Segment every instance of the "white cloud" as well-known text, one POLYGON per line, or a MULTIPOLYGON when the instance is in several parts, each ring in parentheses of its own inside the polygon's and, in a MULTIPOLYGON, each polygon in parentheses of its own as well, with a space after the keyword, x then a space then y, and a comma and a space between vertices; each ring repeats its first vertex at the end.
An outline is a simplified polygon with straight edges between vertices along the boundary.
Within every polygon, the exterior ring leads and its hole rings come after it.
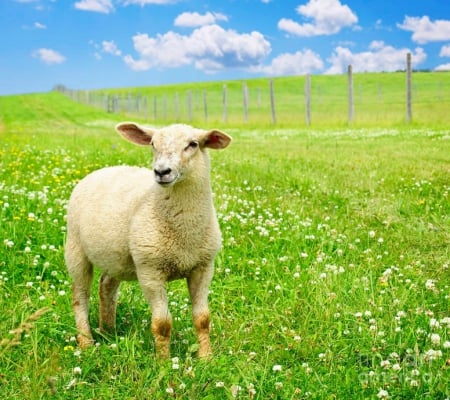
POLYGON ((450 71, 450 63, 446 63, 448 64, 443 64, 436 67, 435 70, 436 71, 450 71))
POLYGON ((121 56, 122 53, 120 49, 118 49, 118 48, 114 41, 102 41, 102 51, 105 53, 111 54, 117 56, 121 56))
POLYGON ((241 34, 233 30, 225 30, 217 25, 208 25, 196 29, 189 35, 181 35, 171 31, 150 38, 147 34, 138 34, 133 37, 134 47, 139 56, 137 60, 130 55, 124 56, 124 61, 133 70, 147 70, 151 68, 175 68, 190 64, 203 71, 210 72, 228 68, 236 68, 249 69, 261 65, 262 61, 271 51, 270 43, 258 32, 245 33, 241 34))
POLYGON ((357 17, 347 5, 343 5, 339 0, 310 0, 307 4, 298 6, 296 10, 299 15, 312 20, 312 22, 301 24, 291 19, 283 18, 278 22, 278 28, 296 36, 306 36, 329 35, 337 33, 343 28, 356 24, 358 20, 357 17))
POLYGON ((331 63, 331 67, 325 72, 329 74, 339 74, 344 73, 347 69, 348 65, 352 65, 354 72, 374 72, 402 70, 406 68, 406 55, 409 51, 412 55, 412 65, 416 66, 426 60, 426 54, 422 48, 416 48, 413 53, 408 49, 404 48, 398 49, 388 45, 381 41, 373 41, 369 47, 369 51, 358 53, 352 53, 350 49, 339 46, 335 49, 333 55, 327 60, 331 63))
POLYGON ((325 67, 320 56, 309 49, 308 49, 294 53, 283 53, 273 59, 270 65, 262 68, 262 71, 271 75, 300 75, 313 72, 314 71, 320 71, 325 67))
POLYGON ((450 45, 445 45, 441 48, 439 56, 442 57, 450 57, 450 45))
POLYGON ((35 22, 34 24, 34 28, 39 29, 45 29, 47 28, 46 25, 39 23, 40 22, 35 22))
POLYGON ((418 17, 412 17, 406 16, 402 24, 396 24, 401 29, 413 32, 412 40, 420 44, 436 41, 443 41, 450 40, 450 20, 439 20, 431 21, 428 16, 418 17))
POLYGON ((51 49, 43 48, 42 48, 35 50, 33 53, 33 57, 37 58, 43 62, 49 65, 54 64, 58 64, 63 63, 66 59, 65 57, 56 51, 51 49))
POLYGON ((215 22, 220 20, 224 21, 228 21, 228 17, 226 15, 219 13, 214 13, 208 12, 203 15, 196 12, 185 12, 176 17, 174 24, 175 26, 186 27, 196 27, 214 24, 215 22))
POLYGON ((112 0, 82 0, 75 3, 74 7, 79 10, 86 11, 98 12, 107 14, 113 11, 114 11, 114 7, 111 1, 112 0))

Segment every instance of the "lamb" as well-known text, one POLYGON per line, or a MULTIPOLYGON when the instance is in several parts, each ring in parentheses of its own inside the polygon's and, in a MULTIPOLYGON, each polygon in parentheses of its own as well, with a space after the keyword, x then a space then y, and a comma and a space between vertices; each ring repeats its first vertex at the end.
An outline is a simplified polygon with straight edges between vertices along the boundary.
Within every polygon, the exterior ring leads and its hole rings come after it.
POLYGON ((221 235, 213 204, 210 183, 210 165, 207 149, 224 149, 230 144, 231 137, 216 129, 207 131, 180 124, 173 125, 159 129, 144 127, 132 122, 122 122, 115 129, 126 139, 138 145, 153 147, 153 171, 145 168, 126 166, 107 167, 93 172, 80 181, 72 192, 67 209, 67 234, 65 250, 65 261, 72 280, 73 304, 79 347, 84 348, 94 343, 89 323, 89 301, 94 265, 102 271, 99 287, 99 327, 101 332, 115 328, 118 291, 121 281, 138 280, 151 311, 151 328, 155 342, 156 353, 159 358, 168 358, 172 323, 165 286, 166 282, 175 279, 186 278, 192 305, 193 320, 199 344, 198 356, 203 358, 212 354, 210 342, 210 313, 208 303, 208 291, 213 275, 214 259, 221 246, 221 235))

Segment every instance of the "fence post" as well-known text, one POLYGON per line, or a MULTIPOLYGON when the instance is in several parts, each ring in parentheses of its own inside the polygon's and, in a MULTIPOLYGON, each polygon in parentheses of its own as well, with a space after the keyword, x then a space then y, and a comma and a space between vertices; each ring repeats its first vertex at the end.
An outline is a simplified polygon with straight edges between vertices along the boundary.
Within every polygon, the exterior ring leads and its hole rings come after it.
POLYGON ((187 93, 187 102, 188 114, 189 122, 192 122, 192 95, 191 90, 188 90, 187 93))
POLYGON ((407 115, 406 117, 407 123, 410 123, 412 119, 412 84, 411 63, 411 53, 407 53, 407 66, 406 70, 407 80, 407 115))
POLYGON ((353 89, 353 82, 352 67, 350 64, 348 67, 348 121, 349 123, 353 122, 354 114, 354 110, 353 89))
POLYGON ((306 121, 306 125, 310 126, 311 120, 311 108, 310 110, 311 104, 311 78, 310 74, 306 74, 305 79, 305 85, 304 89, 305 103, 306 121))
POLYGON ((205 90, 203 90, 203 99, 204 115, 205 121, 206 123, 208 119, 208 115, 207 98, 207 91, 205 90))
POLYGON ((177 121, 178 123, 179 117, 179 103, 178 92, 176 92, 175 95, 175 121, 177 121))
POLYGON ((148 98, 149 97, 145 96, 143 98, 143 114, 144 120, 148 121, 148 98))
POLYGON ((270 93, 271 110, 272 124, 276 124, 275 102, 274 93, 273 79, 271 79, 269 83, 270 93))
POLYGON ((227 122, 227 87, 225 83, 223 86, 223 122, 227 122))
POLYGON ((243 99, 244 117, 244 122, 247 123, 248 121, 248 89, 247 84, 245 81, 243 84, 243 99))
POLYGON ((157 97, 155 94, 153 97, 153 119, 156 123, 157 119, 157 97))

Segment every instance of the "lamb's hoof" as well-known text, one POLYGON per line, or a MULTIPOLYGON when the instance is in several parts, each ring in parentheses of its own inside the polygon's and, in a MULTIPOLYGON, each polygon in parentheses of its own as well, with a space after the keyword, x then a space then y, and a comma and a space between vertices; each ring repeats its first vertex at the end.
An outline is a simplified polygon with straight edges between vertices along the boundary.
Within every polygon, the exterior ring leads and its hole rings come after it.
POLYGON ((213 355, 212 351, 210 347, 206 347, 208 348, 200 348, 198 352, 198 358, 201 359, 211 359, 213 355))
POLYGON ((93 345, 94 343, 94 341, 92 337, 89 337, 85 335, 80 334, 77 336, 77 340, 78 344, 81 349, 85 349, 93 345))

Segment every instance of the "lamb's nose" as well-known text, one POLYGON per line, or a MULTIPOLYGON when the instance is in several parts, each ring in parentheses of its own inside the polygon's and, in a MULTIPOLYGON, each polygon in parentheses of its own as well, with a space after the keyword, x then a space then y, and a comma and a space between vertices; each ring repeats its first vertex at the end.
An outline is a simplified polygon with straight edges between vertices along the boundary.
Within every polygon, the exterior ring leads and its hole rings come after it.
POLYGON ((161 178, 170 174, 171 173, 171 169, 169 168, 161 170, 157 169, 154 169, 154 173, 159 177, 161 178))

